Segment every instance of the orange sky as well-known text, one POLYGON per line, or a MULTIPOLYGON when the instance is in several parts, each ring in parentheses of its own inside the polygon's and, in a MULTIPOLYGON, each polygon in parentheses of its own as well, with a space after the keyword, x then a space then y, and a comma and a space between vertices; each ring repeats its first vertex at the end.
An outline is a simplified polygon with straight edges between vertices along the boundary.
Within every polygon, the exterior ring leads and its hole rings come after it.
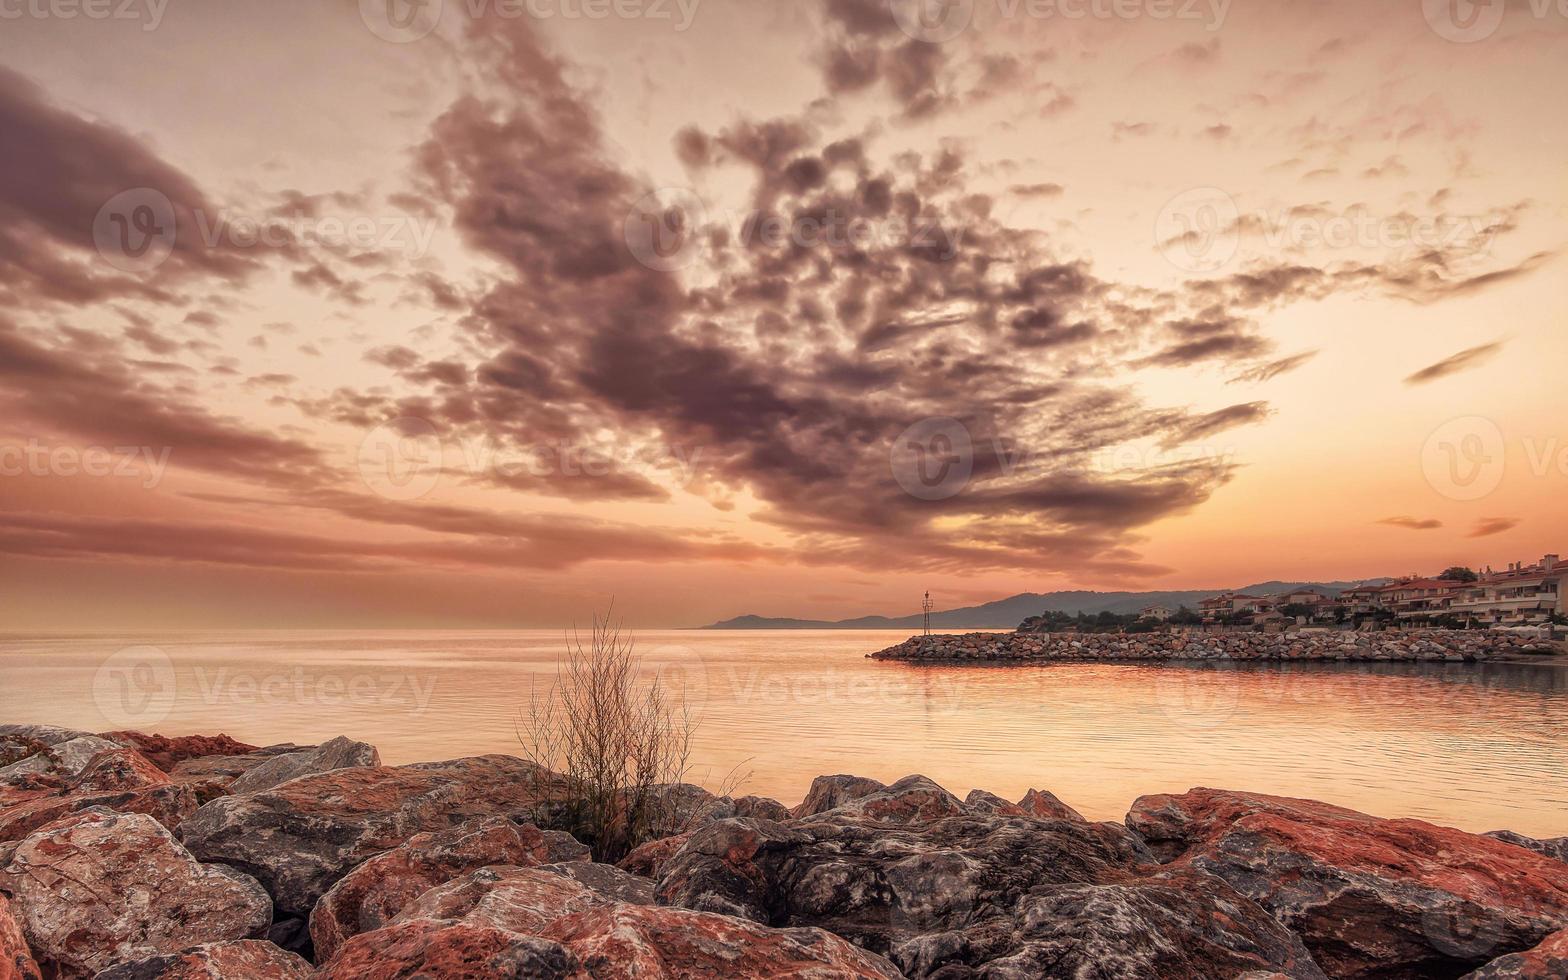
POLYGON ((268 5, 147 0, 118 17, 65 19, 31 6, 0 29, 0 622, 14 628, 559 625, 615 601, 634 626, 690 626, 743 613, 821 617, 908 613, 927 587, 948 607, 1026 591, 1224 587, 1271 579, 1343 579, 1532 559, 1568 544, 1568 406, 1562 288, 1568 225, 1568 130, 1552 97, 1567 80, 1568 19, 1519 4, 1461 23, 1439 2, 1183 4, 955 3, 960 20, 923 28, 903 0, 630 4, 595 19, 578 3, 437 2, 439 21, 397 28, 377 3, 276 0, 268 5))

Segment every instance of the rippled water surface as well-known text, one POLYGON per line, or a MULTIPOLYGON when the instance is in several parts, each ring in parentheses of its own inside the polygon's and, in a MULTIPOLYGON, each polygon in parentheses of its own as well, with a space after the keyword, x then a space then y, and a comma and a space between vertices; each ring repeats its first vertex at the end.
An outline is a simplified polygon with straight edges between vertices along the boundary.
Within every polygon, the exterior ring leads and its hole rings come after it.
MULTIPOLYGON (((867 661, 864 654, 902 640, 907 634, 851 631, 653 632, 637 635, 645 665, 686 694, 697 718, 695 781, 716 785, 732 772, 752 773, 740 789, 795 803, 818 773, 852 772, 887 780, 922 772, 961 795, 978 786, 1014 799, 1031 787, 1047 788, 1092 818, 1119 819, 1137 795, 1207 785, 1313 797, 1388 816, 1413 816, 1477 831, 1506 827, 1538 836, 1568 835, 1568 667, 1561 664, 1144 666, 1073 664, 1001 668, 920 667, 867 661)), ((316 742, 342 733, 375 743, 389 764, 517 750, 517 726, 533 685, 549 685, 564 642, 559 632, 334 632, 0 637, 0 721, 48 723, 93 730, 131 727, 173 734, 220 731, 253 743, 316 742)))

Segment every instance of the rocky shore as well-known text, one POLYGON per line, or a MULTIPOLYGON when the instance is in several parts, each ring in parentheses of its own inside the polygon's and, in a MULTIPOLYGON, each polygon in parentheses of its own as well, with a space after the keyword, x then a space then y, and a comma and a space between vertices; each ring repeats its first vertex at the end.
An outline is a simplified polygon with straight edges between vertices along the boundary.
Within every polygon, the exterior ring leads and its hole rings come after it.
POLYGON ((1052 661, 1222 661, 1475 662, 1534 654, 1562 654, 1561 646, 1524 633, 1505 631, 1423 630, 1364 632, 1305 630, 1275 633, 1244 632, 1098 633, 982 633, 918 636, 869 655, 871 659, 901 661, 1047 662, 1052 661))
POLYGON ((582 843, 547 824, 563 787, 557 775, 506 755, 387 768, 371 746, 342 737, 320 746, 249 746, 223 736, 100 735, 39 726, 0 726, 0 980, 97 977, 101 980, 487 978, 905 978, 1015 980, 1039 978, 1557 978, 1568 976, 1568 838, 1535 840, 1506 832, 1480 836, 1413 820, 1383 819, 1312 801, 1210 789, 1138 798, 1123 822, 1091 822, 1043 789, 1012 802, 978 790, 961 800, 920 775, 885 784, 857 776, 820 776, 797 807, 758 797, 715 797, 694 786, 667 790, 682 802, 675 834, 643 845, 616 866, 594 863, 582 843))

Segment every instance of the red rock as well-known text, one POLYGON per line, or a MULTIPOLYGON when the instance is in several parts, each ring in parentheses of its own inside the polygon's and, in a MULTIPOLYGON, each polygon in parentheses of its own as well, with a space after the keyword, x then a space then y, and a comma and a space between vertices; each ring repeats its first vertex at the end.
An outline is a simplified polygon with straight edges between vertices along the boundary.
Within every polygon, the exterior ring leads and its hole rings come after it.
POLYGON ((242 754, 202 756, 182 760, 174 764, 170 771, 171 778, 177 781, 214 781, 226 787, 240 776, 280 755, 303 751, 314 747, 287 743, 266 747, 242 754))
POLYGON ((333 960, 319 968, 314 980, 405 980, 409 978, 439 978, 443 980, 568 980, 590 980, 578 970, 575 959, 558 943, 489 927, 417 919, 353 937, 333 960))
POLYGON ((41 980, 41 973, 31 954, 20 927, 12 913, 11 907, 4 895, 0 893, 0 980, 41 980))
POLYGON ((258 793, 223 797, 208 804, 181 825, 181 838, 199 859, 230 864, 256 876, 272 895, 280 918, 304 920, 322 895, 357 864, 374 855, 399 847, 416 833, 446 829, 480 817, 509 816, 527 820, 543 802, 560 796, 559 777, 533 764, 507 756, 488 756, 401 767, 348 768, 300 778, 258 793))
POLYGON ((804 800, 791 810, 791 816, 798 818, 815 815, 835 808, 849 801, 887 789, 886 785, 871 778, 840 774, 815 777, 804 800))
POLYGON ((564 946, 582 966, 580 976, 598 978, 632 978, 653 980, 720 976, 737 980, 826 980, 897 980, 903 976, 890 962, 820 929, 773 929, 731 917, 653 906, 614 904, 557 918, 540 935, 564 946))
POLYGON ((65 788, 68 793, 105 793, 139 789, 152 786, 165 785, 171 782, 167 774, 135 750, 124 748, 115 748, 95 755, 84 769, 69 781, 65 788))
POLYGON ((927 821, 962 815, 965 811, 963 804, 953 795, 926 777, 912 774, 891 785, 840 804, 826 813, 844 814, 881 823, 905 823, 927 821))
POLYGON ((902 976, 888 962, 818 929, 777 930, 727 917, 616 900, 619 884, 595 887, 562 874, 596 869, 615 878, 638 880, 606 866, 575 863, 546 869, 486 868, 431 890, 407 908, 390 927, 352 937, 319 973, 320 978, 463 977, 556 977, 595 980, 719 977, 747 980, 767 978, 882 978, 888 980, 902 976))
POLYGON ((241 940, 199 946, 177 953, 125 962, 98 974, 93 980, 307 980, 313 971, 309 962, 268 942, 256 940, 241 940))
POLYGON ((657 878, 666 862, 676 854, 691 836, 687 833, 648 842, 635 849, 619 862, 617 866, 631 873, 653 878, 657 878))
POLYGON ((1049 792, 1032 789, 1019 801, 1018 806, 1029 815, 1046 819, 1064 819, 1080 821, 1086 820, 1083 816, 1049 792))
POLYGON ((1552 934, 1538 946, 1530 950, 1501 957, 1465 977, 1464 980, 1563 980, 1568 977, 1568 929, 1552 934))
POLYGON ((529 867, 552 862, 551 839, 531 824, 518 824, 506 818, 494 817, 472 822, 453 829, 415 835, 401 846, 368 859, 332 886, 315 906, 310 916, 310 931, 317 960, 329 960, 345 940, 359 933, 381 928, 422 893, 472 870, 492 865, 529 867))
POLYGON ((202 805, 203 798, 197 787, 190 784, 165 784, 121 791, 80 793, 42 797, 0 811, 0 842, 18 841, 47 824, 72 814, 95 808, 150 816, 171 831, 175 830, 202 805))
POLYGON ((88 976, 125 960, 176 952, 199 944, 260 936, 270 923, 271 904, 258 882, 235 871, 198 864, 167 830, 148 816, 94 810, 52 824, 23 840, 0 875, 0 888, 10 894, 22 929, 40 965, 64 978, 88 976))
POLYGON ((1413 820, 1387 820, 1318 802, 1199 788, 1181 796, 1149 796, 1135 801, 1127 825, 1145 838, 1161 859, 1203 869, 1225 879, 1300 934, 1322 968, 1335 977, 1409 978, 1457 975, 1503 955, 1531 949, 1554 931, 1568 926, 1568 880, 1560 862, 1506 842, 1413 820))
POLYGON ((963 801, 964 808, 969 812, 990 814, 1002 816, 1026 816, 1025 811, 1019 806, 989 792, 979 789, 973 789, 963 801))
POLYGON ((236 741, 225 734, 211 735, 194 735, 173 737, 129 731, 103 733, 104 738, 133 748, 166 773, 170 773, 179 763, 196 758, 234 756, 258 751, 257 747, 236 741))

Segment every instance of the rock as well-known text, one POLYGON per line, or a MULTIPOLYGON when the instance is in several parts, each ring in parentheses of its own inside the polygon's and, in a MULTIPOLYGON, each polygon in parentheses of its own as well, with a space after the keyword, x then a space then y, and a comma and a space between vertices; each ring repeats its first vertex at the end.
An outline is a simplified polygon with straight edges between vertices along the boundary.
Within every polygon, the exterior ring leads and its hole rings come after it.
POLYGON ((878 822, 899 823, 926 821, 966 813, 964 805, 953 795, 926 777, 912 774, 899 780, 894 784, 854 798, 824 813, 840 813, 878 822))
POLYGON ((475 869, 493 865, 534 866, 551 862, 550 846, 544 834, 531 824, 518 824, 502 816, 477 820, 452 829, 414 835, 404 845, 373 857, 358 865, 323 895, 310 914, 310 933, 318 961, 328 960, 348 937, 385 926, 408 904, 428 890, 475 869))
POLYGON ((1019 801, 1018 806, 1030 815, 1050 819, 1063 819, 1085 821, 1084 817, 1075 810, 1047 791, 1032 789, 1019 801))
POLYGON ((309 962, 268 942, 255 940, 242 940, 197 946, 177 953, 128 961, 97 974, 95 980, 307 980, 313 972, 309 962))
POLYGON ((114 748, 95 755, 82 770, 65 785, 67 793, 109 793, 170 784, 170 779, 166 773, 136 751, 128 748, 114 748))
POLYGON ((43 725, 2 724, 0 728, 0 765, 7 765, 47 747, 77 738, 90 737, 93 733, 43 725))
POLYGON ((43 826, 72 814, 96 808, 122 813, 144 814, 151 817, 171 831, 178 829, 185 818, 195 813, 202 804, 203 797, 196 786, 189 784, 163 784, 128 790, 44 796, 0 811, 0 854, 5 854, 4 842, 19 841, 43 826))
POLYGON ((240 776, 280 755, 305 751, 316 746, 302 746, 286 743, 266 747, 242 754, 201 756, 182 760, 174 764, 170 771, 171 778, 177 781, 215 781, 226 787, 240 776))
POLYGON ((259 751, 257 747, 236 741, 225 734, 169 737, 132 731, 105 732, 101 737, 136 750, 164 772, 169 773, 180 763, 198 758, 235 756, 259 751))
POLYGON ((51 824, 21 842, 0 875, 0 887, 11 895, 22 929, 40 965, 64 977, 84 977, 126 960, 179 951, 198 944, 260 936, 268 929, 272 905, 258 882, 232 870, 201 865, 162 826, 148 816, 93 810, 51 824))
POLYGON ((754 817, 779 821, 786 820, 792 816, 790 810, 780 802, 771 798, 749 795, 735 799, 733 815, 737 817, 754 817))
POLYGON ((629 873, 614 866, 586 861, 541 865, 537 870, 573 880, 603 897, 626 904, 656 905, 653 883, 646 878, 629 873))
POLYGON ((657 878, 668 860, 675 855, 692 835, 687 833, 645 843, 632 851, 618 863, 617 867, 634 874, 651 878, 657 878))
POLYGON ((556 919, 541 936, 561 944, 582 964, 583 975, 592 977, 682 980, 699 977, 721 977, 743 980, 852 980, 902 980, 903 976, 891 963, 821 929, 772 929, 729 917, 641 905, 615 904, 556 919))
POLYGON ((1414 820, 1385 820, 1319 802, 1199 788, 1181 796, 1148 796, 1135 801, 1127 823, 1165 860, 1217 874, 1300 935, 1320 966, 1332 976, 1389 978, 1455 976, 1505 954, 1527 950, 1568 924, 1568 878, 1558 861, 1508 843, 1414 820))
POLYGON ((1483 835, 1520 846, 1563 862, 1568 862, 1568 837, 1563 837, 1548 839, 1535 839, 1509 831, 1494 831, 1483 835))
POLYGON ((848 775, 816 776, 803 802, 791 810, 791 815, 797 818, 815 815, 835 808, 845 803, 887 788, 885 784, 873 779, 848 775))
POLYGON ((354 866, 370 857, 402 845, 416 833, 446 829, 483 816, 508 816, 528 820, 534 811, 560 791, 558 777, 530 763, 507 756, 486 756, 402 767, 348 768, 299 778, 264 791, 214 800, 180 825, 181 838, 200 860, 222 862, 256 876, 273 896, 279 917, 304 921, 319 898, 354 866))
POLYGON ((117 744, 90 734, 52 744, 42 750, 0 769, 0 783, 26 775, 47 775, 67 779, 76 776, 97 754, 121 748, 117 744))
POLYGON ((379 752, 372 746, 340 736, 312 749, 278 755, 248 770, 234 779, 228 788, 231 794, 259 792, 303 776, 352 767, 376 767, 380 765, 379 752))
POLYGON ((41 972, 32 957, 21 928, 12 913, 11 906, 4 895, 0 893, 0 980, 41 980, 41 972))
POLYGON ((996 795, 980 789, 973 789, 964 800, 963 805, 966 811, 1003 816, 1025 816, 1025 812, 1021 807, 996 795))
POLYGON ((404 980, 408 978, 452 980, 561 980, 582 978, 574 958, 557 943, 486 926, 415 920, 360 935, 349 941, 339 955, 316 971, 315 980, 404 980))
POLYGON ((601 866, 575 864, 537 869, 493 868, 480 870, 428 892, 387 928, 353 937, 317 975, 325 980, 421 976, 476 977, 647 978, 797 978, 900 978, 891 964, 823 931, 811 929, 777 930, 726 917, 621 901, 613 897, 629 876, 601 866), (561 870, 582 874, 585 867, 603 868, 619 883, 603 891, 558 874, 561 870), (466 947, 468 959, 455 958, 466 947))
POLYGON ((1188 870, 1123 884, 1069 885, 1023 900, 1011 919, 993 919, 991 926, 960 933, 940 932, 915 937, 900 945, 893 956, 913 976, 930 976, 941 968, 958 977, 962 967, 982 967, 987 980, 1102 977, 1120 980, 1206 980, 1255 972, 1300 980, 1324 980, 1324 976, 1300 941, 1262 909, 1210 874, 1188 870))
MULTIPOLYGON (((1013 954, 1021 941, 1013 915, 1027 897, 1049 895, 1055 888, 1086 883, 1122 884, 1159 869, 1147 850, 1120 825, 970 813, 888 821, 872 795, 830 811, 788 823, 735 819, 715 822, 695 832, 664 866, 655 891, 661 903, 744 918, 774 927, 818 926, 891 959, 912 976, 940 975, 945 966, 979 971, 985 961, 1013 954), (919 947, 903 945, 920 937, 940 937, 919 947)), ((898 783, 882 795, 895 800, 901 783, 919 797, 930 797, 925 780, 898 783)))
POLYGON ((1464 980, 1561 980, 1568 977, 1568 929, 1551 934, 1538 946, 1530 950, 1501 957, 1465 977, 1464 980))

